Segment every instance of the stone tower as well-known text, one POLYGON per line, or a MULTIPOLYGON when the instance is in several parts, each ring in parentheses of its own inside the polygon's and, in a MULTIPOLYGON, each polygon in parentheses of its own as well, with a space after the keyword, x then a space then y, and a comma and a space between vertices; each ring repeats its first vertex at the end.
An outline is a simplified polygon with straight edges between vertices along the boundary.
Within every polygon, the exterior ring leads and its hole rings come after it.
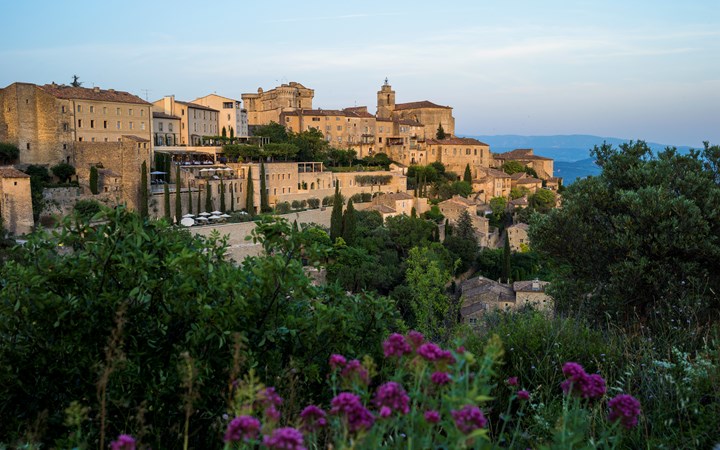
POLYGON ((388 79, 386 77, 385 82, 382 86, 380 91, 377 92, 377 110, 376 117, 380 119, 390 119, 395 108, 395 92, 388 83, 388 79))

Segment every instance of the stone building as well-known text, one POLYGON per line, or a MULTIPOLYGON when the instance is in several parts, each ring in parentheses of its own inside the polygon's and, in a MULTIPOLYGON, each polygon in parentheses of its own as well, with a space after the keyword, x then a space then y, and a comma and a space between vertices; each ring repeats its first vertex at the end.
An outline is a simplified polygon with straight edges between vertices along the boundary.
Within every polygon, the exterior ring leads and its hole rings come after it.
POLYGON ((240 96, 247 110, 249 126, 262 125, 266 125, 272 122, 280 123, 280 117, 281 113, 305 109, 309 110, 313 109, 312 101, 314 96, 314 90, 305 87, 301 84, 296 82, 289 82, 266 92, 262 88, 258 88, 257 93, 245 93, 240 96))
POLYGON ((248 114, 246 109, 242 108, 241 101, 213 94, 210 94, 203 97, 198 98, 192 101, 192 103, 208 107, 213 109, 219 111, 219 120, 218 127, 221 135, 223 127, 225 128, 227 137, 248 137, 248 114))
POLYGON ((53 84, 39 85, 16 82, 0 91, 0 141, 11 142, 20 148, 19 164, 38 164, 50 166, 63 162, 72 163, 74 143, 83 142, 98 143, 119 142, 125 136, 132 135, 149 141, 151 137, 151 117, 150 104, 134 95, 113 89, 87 88, 53 84))
POLYGON ((461 318, 471 325, 476 324, 481 317, 486 313, 493 310, 516 310, 528 305, 533 305, 540 310, 551 311, 553 306, 552 298, 544 292, 550 283, 537 280, 514 282, 512 286, 498 282, 479 276, 467 280, 461 284, 461 318))
POLYGON ((495 154, 494 153, 492 166, 499 169, 505 163, 511 161, 516 161, 528 168, 534 169, 540 179, 545 180, 549 179, 553 177, 553 159, 535 155, 534 156, 533 149, 516 149, 508 152, 495 154))
POLYGON ((0 167, 0 216, 2 219, 3 225, 8 232, 14 235, 19 235, 29 233, 34 226, 30 182, 30 176, 12 167, 0 167))
POLYGON ((472 186, 476 199, 484 203, 489 204, 490 200, 495 197, 501 197, 509 199, 512 186, 511 176, 500 170, 489 168, 480 168, 478 179, 473 179, 472 186))
POLYGON ((153 119, 153 142, 155 146, 179 146, 181 141, 180 136, 180 131, 182 127, 181 119, 180 117, 162 112, 153 111, 152 115, 153 119))
POLYGON ((384 219, 388 217, 403 215, 411 216, 413 207, 415 209, 417 216, 430 209, 426 198, 415 197, 403 191, 395 193, 389 193, 377 196, 373 198, 371 204, 366 210, 371 211, 378 211, 384 219))
POLYGON ((520 307, 531 304, 542 310, 548 310, 552 308, 552 298, 546 294, 546 290, 550 283, 536 279, 535 280, 525 281, 518 281, 513 283, 513 289, 515 293, 516 300, 515 303, 516 307, 520 307))
POLYGON ((467 212, 471 219, 475 232, 480 247, 487 247, 489 243, 490 230, 489 221, 486 217, 478 215, 478 205, 475 201, 456 195, 451 198, 437 204, 443 215, 448 219, 449 224, 456 225, 462 212, 467 212))
POLYGON ((528 232, 529 226, 524 223, 518 223, 507 227, 507 239, 509 239, 509 245, 512 252, 519 252, 529 250, 529 243, 528 232))
POLYGON ((452 108, 448 106, 443 106, 435 104, 427 100, 407 103, 396 103, 395 98, 395 92, 386 80, 377 93, 377 108, 376 117, 379 119, 385 119, 408 120, 423 124, 422 134, 417 136, 423 140, 435 137, 440 124, 447 136, 454 136, 455 130, 455 120, 452 114, 452 108))
POLYGON ((511 175, 511 187, 514 189, 524 190, 527 193, 533 194, 543 187, 543 181, 539 179, 533 177, 529 175, 524 172, 520 172, 511 175))
POLYGON ((179 145, 184 146, 198 146, 202 144, 204 136, 218 136, 220 132, 218 127, 219 123, 219 111, 203 105, 175 100, 174 94, 153 102, 153 112, 159 113, 163 113, 167 116, 180 117, 179 145))
POLYGON ((455 138, 451 137, 443 140, 429 139, 426 142, 427 151, 431 162, 437 161, 444 164, 447 171, 455 172, 458 176, 462 176, 465 170, 466 165, 470 165, 472 178, 477 178, 482 175, 483 168, 488 168, 492 159, 489 145, 472 138, 455 138))

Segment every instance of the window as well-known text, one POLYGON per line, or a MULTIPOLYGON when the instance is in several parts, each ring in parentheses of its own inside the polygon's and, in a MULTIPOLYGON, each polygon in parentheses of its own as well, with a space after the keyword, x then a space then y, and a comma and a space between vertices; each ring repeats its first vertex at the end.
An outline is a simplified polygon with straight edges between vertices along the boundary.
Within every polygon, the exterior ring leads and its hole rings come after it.
POLYGON ((94 120, 90 120, 90 128, 94 128, 94 120))
POLYGON ((168 125, 168 131, 172 132, 173 130, 173 125, 174 124, 170 123, 168 125))
POLYGON ((78 119, 78 128, 82 127, 82 119, 78 119))
POLYGON ((129 108, 128 110, 128 114, 129 116, 133 116, 133 109, 129 108))
POLYGON ((163 128, 163 122, 159 122, 159 130, 160 132, 164 131, 163 128))
POLYGON ((83 137, 78 137, 78 141, 81 142, 83 141, 83 137))
POLYGON ((91 139, 91 142, 95 142, 95 138, 93 136, 91 139))
POLYGON ((108 128, 108 122, 109 121, 105 120, 103 122, 103 128, 106 129, 108 128))
POLYGON ((67 144, 63 144, 63 150, 66 150, 67 148, 67 144))
POLYGON ((144 111, 142 108, 140 111, 140 116, 143 117, 144 117, 144 111))
POLYGON ((94 106, 91 105, 89 108, 89 112, 92 113, 94 113, 94 106))
POLYGON ((77 112, 82 112, 82 105, 77 105, 77 112))
POLYGON ((343 127, 341 126, 337 126, 337 131, 342 131, 343 127))
POLYGON ((118 130, 121 129, 121 122, 119 121, 116 122, 116 127, 118 130))
POLYGON ((231 115, 229 114, 227 114, 227 120, 230 121, 231 117, 231 115))
POLYGON ((312 121, 320 121, 320 118, 318 117, 314 117, 313 116, 312 121))
POLYGON ((68 123, 63 123, 63 131, 68 131, 68 123))
POLYGON ((469 149, 466 149, 466 155, 470 155, 471 153, 471 149, 467 148, 469 149))
POLYGON ((121 115, 121 108, 116 108, 116 115, 121 115))
POLYGON ((233 102, 223 102, 223 109, 232 109, 233 107, 233 102))
POLYGON ((104 107, 102 108, 104 116, 106 113, 107 115, 107 107, 104 107))
POLYGON ((129 129, 132 130, 133 128, 133 123, 131 120, 129 123, 129 129))
POLYGON ((141 130, 145 130, 145 122, 141 122, 141 130))
POLYGON ((30 150, 31 146, 31 144, 29 143, 26 144, 26 149, 29 150, 30 150))
POLYGON ((63 104, 63 106, 61 106, 61 111, 62 113, 66 113, 66 108, 63 104))
POLYGON ((181 109, 181 115, 184 116, 185 114, 185 110, 183 109, 181 109))

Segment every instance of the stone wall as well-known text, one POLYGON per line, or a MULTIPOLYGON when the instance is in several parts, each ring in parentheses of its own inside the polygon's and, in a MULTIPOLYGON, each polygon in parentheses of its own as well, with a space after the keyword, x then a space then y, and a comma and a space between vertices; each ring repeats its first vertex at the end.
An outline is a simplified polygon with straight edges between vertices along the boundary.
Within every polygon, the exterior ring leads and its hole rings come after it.
POLYGON ((0 211, 5 229, 11 233, 17 235, 25 234, 30 232, 34 226, 30 184, 30 178, 8 178, 0 177, 0 211))

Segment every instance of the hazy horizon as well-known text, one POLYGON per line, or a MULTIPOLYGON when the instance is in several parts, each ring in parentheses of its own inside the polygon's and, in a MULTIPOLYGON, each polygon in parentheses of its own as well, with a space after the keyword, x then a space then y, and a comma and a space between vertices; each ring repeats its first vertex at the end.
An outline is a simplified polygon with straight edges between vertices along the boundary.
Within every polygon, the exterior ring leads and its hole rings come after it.
POLYGON ((75 73, 86 86, 125 90, 151 101, 172 94, 185 101, 214 92, 239 99, 241 94, 295 80, 316 91, 313 106, 329 109, 365 105, 374 113, 376 92, 387 76, 397 95, 397 103, 424 100, 454 107, 457 135, 540 135, 585 134, 652 141, 670 145, 701 146, 704 139, 720 144, 720 30, 720 10, 714 2, 571 2, 452 2, 427 4, 371 1, 341 4, 276 1, 271 7, 226 1, 203 5, 186 1, 167 3, 130 1, 120 4, 97 2, 11 2, 4 6, 5 25, 0 32, 0 54, 5 68, 0 75, 0 88, 17 81, 37 83, 69 83, 75 73))

